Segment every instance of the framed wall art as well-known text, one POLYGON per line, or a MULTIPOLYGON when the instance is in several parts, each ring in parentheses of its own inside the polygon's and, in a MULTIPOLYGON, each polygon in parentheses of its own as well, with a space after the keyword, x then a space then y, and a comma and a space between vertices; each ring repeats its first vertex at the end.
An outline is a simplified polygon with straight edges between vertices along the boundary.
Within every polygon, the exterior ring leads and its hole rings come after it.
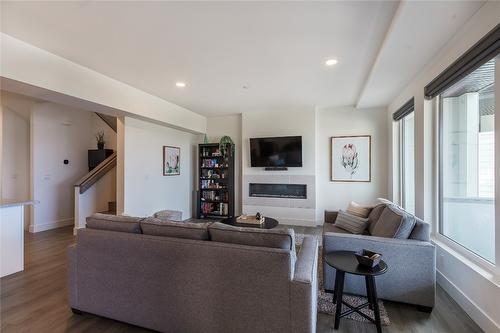
POLYGON ((163 175, 165 176, 180 175, 180 148, 171 146, 163 146, 163 175))
POLYGON ((371 135, 361 135, 359 136, 339 136, 331 137, 331 181, 338 182, 371 182, 371 135))

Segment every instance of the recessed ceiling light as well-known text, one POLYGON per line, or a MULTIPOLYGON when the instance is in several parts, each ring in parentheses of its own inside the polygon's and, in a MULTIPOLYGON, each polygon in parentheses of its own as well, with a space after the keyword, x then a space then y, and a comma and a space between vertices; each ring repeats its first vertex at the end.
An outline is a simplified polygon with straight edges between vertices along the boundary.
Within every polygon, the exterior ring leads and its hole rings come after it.
POLYGON ((337 64, 338 62, 338 60, 336 59, 328 59, 327 61, 326 59, 325 65, 328 66, 332 66, 337 64))
POLYGON ((186 84, 183 82, 176 82, 176 86, 182 88, 186 87, 186 84))

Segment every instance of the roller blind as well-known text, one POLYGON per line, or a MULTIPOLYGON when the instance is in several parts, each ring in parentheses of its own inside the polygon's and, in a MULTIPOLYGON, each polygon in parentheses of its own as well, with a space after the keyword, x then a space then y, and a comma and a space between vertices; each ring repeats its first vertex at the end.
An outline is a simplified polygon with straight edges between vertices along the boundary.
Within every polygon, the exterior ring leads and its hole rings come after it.
POLYGON ((409 114, 414 111, 414 98, 412 97, 411 99, 402 106, 395 112, 393 114, 393 118, 396 122, 397 121, 403 118, 409 114))
POLYGON ((487 34, 447 68, 427 85, 425 86, 424 90, 425 98, 432 99, 457 82, 500 53, 500 24, 497 24, 497 26, 487 34))

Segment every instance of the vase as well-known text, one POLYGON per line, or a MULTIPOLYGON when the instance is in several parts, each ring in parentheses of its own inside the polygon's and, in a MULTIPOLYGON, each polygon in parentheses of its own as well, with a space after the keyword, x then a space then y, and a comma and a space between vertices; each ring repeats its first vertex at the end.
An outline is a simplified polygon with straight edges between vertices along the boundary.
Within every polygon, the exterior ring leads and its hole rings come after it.
POLYGON ((100 150, 104 149, 104 143, 97 143, 97 148, 100 150))

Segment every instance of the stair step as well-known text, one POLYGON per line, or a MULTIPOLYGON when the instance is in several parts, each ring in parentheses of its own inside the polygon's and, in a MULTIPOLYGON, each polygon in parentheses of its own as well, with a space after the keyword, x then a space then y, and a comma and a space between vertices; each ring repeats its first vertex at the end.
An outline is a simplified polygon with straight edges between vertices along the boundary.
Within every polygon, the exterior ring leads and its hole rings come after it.
POLYGON ((111 201, 113 202, 108 202, 108 211, 114 211, 116 214, 116 201, 111 201))

